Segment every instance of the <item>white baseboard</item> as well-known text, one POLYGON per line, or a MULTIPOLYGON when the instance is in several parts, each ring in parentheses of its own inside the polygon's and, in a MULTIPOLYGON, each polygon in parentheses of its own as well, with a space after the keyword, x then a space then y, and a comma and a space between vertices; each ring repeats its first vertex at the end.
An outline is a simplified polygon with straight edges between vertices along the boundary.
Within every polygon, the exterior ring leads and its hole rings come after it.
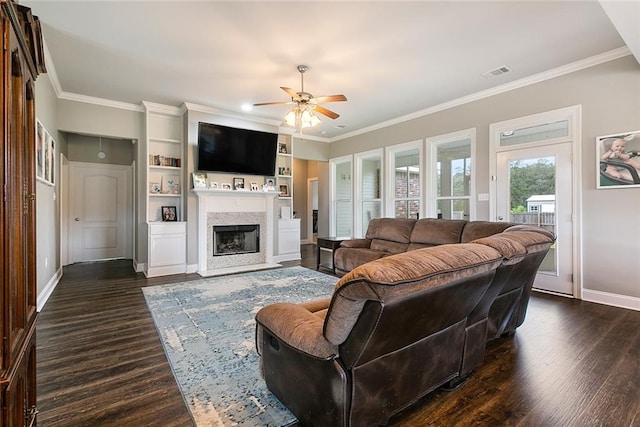
POLYGON ((290 261, 294 261, 301 260, 301 255, 298 251, 298 253, 293 253, 281 255, 277 255, 273 256, 273 261, 277 263, 281 262, 290 261))
POLYGON ((145 271, 146 263, 137 263, 139 262, 135 259, 133 259, 133 267, 135 272, 143 272, 145 271))
POLYGON ((586 289, 582 289, 582 299, 586 301, 608 305, 638 311, 640 311, 640 298, 605 292, 586 289))
POLYGON ((62 268, 59 268, 51 278, 46 285, 42 291, 37 297, 37 311, 40 312, 53 292, 62 277, 62 268))
POLYGON ((196 273, 198 270, 198 264, 190 264, 192 265, 187 264, 186 272, 187 274, 192 273, 196 273))

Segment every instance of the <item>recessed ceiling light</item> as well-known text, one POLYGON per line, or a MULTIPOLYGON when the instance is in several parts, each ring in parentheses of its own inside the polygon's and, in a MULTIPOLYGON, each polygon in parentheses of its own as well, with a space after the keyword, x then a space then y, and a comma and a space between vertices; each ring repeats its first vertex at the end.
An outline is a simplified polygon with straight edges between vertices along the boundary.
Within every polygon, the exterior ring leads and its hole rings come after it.
POLYGON ((253 107, 251 104, 243 104, 241 108, 242 108, 243 111, 252 111, 253 107))

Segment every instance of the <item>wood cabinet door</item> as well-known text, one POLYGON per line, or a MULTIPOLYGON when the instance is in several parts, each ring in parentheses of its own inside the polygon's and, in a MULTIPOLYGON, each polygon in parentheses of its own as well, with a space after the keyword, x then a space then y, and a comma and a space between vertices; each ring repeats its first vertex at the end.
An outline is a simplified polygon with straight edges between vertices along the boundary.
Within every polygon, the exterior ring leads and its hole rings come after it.
MULTIPOLYGON (((29 332, 34 325, 36 315, 35 260, 35 118, 34 83, 19 40, 6 14, 3 13, 2 24, 5 49, 2 53, 3 71, 3 89, 2 96, 5 108, 3 117, 2 142, 4 201, 2 216, 3 272, 2 328, 4 340, 2 367, 4 373, 13 364, 22 348, 29 332)), ((1 9, 5 12, 8 6, 4 3, 1 9)))

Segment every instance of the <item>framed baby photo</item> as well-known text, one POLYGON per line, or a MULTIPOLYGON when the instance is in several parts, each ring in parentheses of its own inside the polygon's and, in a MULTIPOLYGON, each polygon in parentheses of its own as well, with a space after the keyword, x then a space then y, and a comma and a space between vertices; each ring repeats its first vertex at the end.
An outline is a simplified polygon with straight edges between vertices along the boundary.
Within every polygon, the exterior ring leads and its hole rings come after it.
POLYGON ((600 189, 640 187, 640 130, 637 131, 625 132, 602 136, 596 138, 596 148, 597 188, 600 189))
POLYGON ((176 206, 161 206, 162 221, 177 221, 177 219, 176 206))

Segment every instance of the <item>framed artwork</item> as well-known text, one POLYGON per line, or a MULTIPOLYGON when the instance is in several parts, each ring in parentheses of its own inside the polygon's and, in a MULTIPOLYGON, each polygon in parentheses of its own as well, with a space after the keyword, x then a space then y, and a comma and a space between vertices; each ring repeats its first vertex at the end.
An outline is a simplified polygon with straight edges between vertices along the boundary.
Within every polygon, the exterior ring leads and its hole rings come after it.
POLYGON ((289 191, 289 186, 286 184, 280 184, 279 187, 279 196, 282 197, 288 197, 290 196, 289 191))
POLYGON ((162 206, 161 208, 162 220, 163 221, 177 221, 176 206, 162 206))
POLYGON ((193 188, 196 189, 202 188, 206 189, 207 187, 207 177, 206 173, 194 172, 192 173, 193 181, 193 188))
POLYGON ((636 131, 624 132, 610 135, 602 136, 596 138, 596 153, 597 189, 616 188, 627 188, 640 187, 640 130, 636 131))
POLYGON ((222 189, 225 190, 231 190, 232 188, 230 183, 222 183, 222 189))
POLYGON ((161 191, 161 187, 160 183, 155 182, 151 182, 150 184, 149 182, 149 193, 152 194, 159 194, 161 191))
POLYGON ((218 183, 216 182, 210 182, 209 184, 209 188, 212 189, 218 189, 218 183))
POLYGON ((236 190, 244 190, 244 178, 233 178, 233 189, 236 190))
POLYGON ((49 185, 55 185, 55 173, 56 145, 55 141, 46 129, 38 119, 36 119, 35 144, 35 156, 36 176, 37 180, 49 185))
POLYGON ((280 150, 278 150, 280 154, 288 154, 287 149, 287 147, 285 143, 279 143, 278 145, 279 149, 280 150))
POLYGON ((256 182, 251 182, 250 186, 251 191, 259 191, 258 183, 256 182))
POLYGON ((265 180, 263 188, 264 191, 276 191, 275 182, 275 177, 265 177, 265 180))
POLYGON ((179 176, 175 175, 162 175, 162 192, 164 193, 179 194, 180 192, 179 176))

